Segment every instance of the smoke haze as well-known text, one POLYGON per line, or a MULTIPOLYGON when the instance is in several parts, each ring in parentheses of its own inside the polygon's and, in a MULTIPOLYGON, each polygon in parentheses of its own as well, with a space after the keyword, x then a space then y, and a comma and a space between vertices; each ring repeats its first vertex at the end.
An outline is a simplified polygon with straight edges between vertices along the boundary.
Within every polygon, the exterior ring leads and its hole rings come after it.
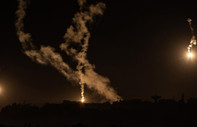
POLYGON ((101 2, 94 5, 90 5, 87 9, 84 9, 84 4, 86 4, 86 0, 77 0, 80 7, 80 11, 75 14, 73 19, 73 24, 67 30, 64 36, 65 42, 60 45, 60 49, 63 51, 77 63, 76 69, 72 69, 63 59, 60 53, 56 52, 55 48, 48 46, 43 46, 39 49, 34 46, 32 40, 30 33, 25 33, 24 29, 24 25, 23 21, 26 14, 25 12, 26 4, 25 0, 18 0, 19 4, 16 12, 17 18, 16 24, 15 24, 18 37, 24 51, 24 53, 34 61, 41 64, 46 65, 50 65, 57 69, 61 73, 70 81, 75 83, 81 85, 82 92, 84 93, 84 84, 90 89, 97 91, 97 93, 104 96, 106 100, 111 102, 115 101, 119 101, 121 98, 116 92, 110 85, 110 80, 106 77, 104 77, 94 71, 95 66, 90 63, 87 58, 87 53, 90 35, 90 33, 86 25, 93 22, 93 17, 97 15, 102 15, 105 8, 105 4, 101 2))

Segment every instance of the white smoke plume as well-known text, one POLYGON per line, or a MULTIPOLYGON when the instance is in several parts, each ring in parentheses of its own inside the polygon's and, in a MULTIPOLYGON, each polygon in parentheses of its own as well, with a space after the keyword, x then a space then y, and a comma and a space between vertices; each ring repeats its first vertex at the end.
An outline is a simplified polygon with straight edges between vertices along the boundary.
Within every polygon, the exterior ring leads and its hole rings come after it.
POLYGON ((80 7, 81 10, 83 6, 86 2, 86 0, 78 0, 78 3, 80 7))
POLYGON ((192 19, 188 18, 187 21, 189 24, 192 35, 192 38, 191 38, 189 46, 187 47, 188 51, 188 53, 191 53, 191 47, 192 49, 193 45, 196 45, 196 41, 194 33, 194 30, 192 26, 192 19))
POLYGON ((86 3, 86 0, 77 0, 80 7, 80 12, 76 13, 73 19, 73 24, 67 30, 64 36, 65 42, 60 45, 61 50, 66 52, 65 53, 69 56, 73 58, 78 64, 75 71, 64 61, 60 53, 56 52, 54 48, 49 46, 42 46, 39 50, 34 46, 31 38, 31 34, 24 32, 24 25, 23 20, 26 14, 25 12, 26 4, 25 0, 18 0, 19 3, 17 13, 16 11, 17 16, 17 20, 15 25, 16 27, 17 34, 22 45, 25 54, 29 57, 34 61, 45 65, 49 64, 55 68, 65 76, 69 81, 73 81, 80 85, 81 85, 81 94, 84 94, 84 85, 93 90, 96 90, 98 94, 103 95, 109 102, 119 101, 121 98, 111 86, 109 86, 110 80, 107 78, 100 75, 94 71, 95 67, 94 65, 90 64, 87 58, 87 53, 90 35, 90 33, 86 25, 93 22, 93 17, 97 15, 102 15, 105 8, 105 4, 101 2, 94 5, 90 5, 86 11, 83 11, 83 8, 86 3), (76 48, 73 44, 75 45, 81 48, 76 48))
POLYGON ((77 77, 75 72, 64 62, 60 54, 55 52, 55 49, 49 46, 41 46, 41 48, 40 50, 36 50, 36 49, 32 42, 31 35, 30 33, 25 33, 24 29, 24 25, 23 20, 26 14, 25 12, 26 6, 26 2, 23 0, 18 0, 19 4, 18 6, 18 10, 16 11, 17 19, 15 26, 16 28, 17 34, 21 43, 25 54, 31 58, 32 58, 32 60, 44 65, 49 64, 50 64, 69 79, 72 80, 77 80, 76 77, 77 77), (74 75, 76 76, 73 76, 74 75))

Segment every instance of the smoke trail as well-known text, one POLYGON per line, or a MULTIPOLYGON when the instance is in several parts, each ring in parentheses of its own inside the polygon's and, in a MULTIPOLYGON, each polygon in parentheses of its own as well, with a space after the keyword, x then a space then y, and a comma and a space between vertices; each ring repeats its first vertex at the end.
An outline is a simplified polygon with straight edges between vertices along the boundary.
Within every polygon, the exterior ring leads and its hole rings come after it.
POLYGON ((71 80, 74 81, 75 81, 79 80, 76 75, 77 75, 69 66, 68 64, 64 62, 60 54, 56 52, 55 53, 55 49, 49 46, 41 46, 40 50, 37 50, 35 46, 33 45, 30 33, 25 33, 24 29, 24 25, 23 20, 26 14, 25 11, 26 7, 26 3, 25 0, 18 0, 19 4, 18 6, 18 10, 16 11, 17 19, 15 26, 16 28, 17 34, 21 43, 25 54, 31 58, 32 60, 44 65, 50 64, 51 65, 54 67, 66 77, 71 80))
POLYGON ((22 0, 18 0, 19 4, 18 6, 18 10, 16 12, 17 17, 18 17, 15 25, 16 27, 17 34, 19 38, 20 43, 21 42, 23 49, 32 48, 33 48, 33 46, 31 42, 31 35, 29 33, 25 33, 24 31, 24 27, 23 20, 26 14, 25 12, 26 6, 26 2, 22 0))
POLYGON ((65 43, 62 43, 60 46, 61 49, 66 52, 67 55, 73 56, 73 57, 78 63, 77 68, 79 76, 80 75, 82 94, 83 94, 84 89, 83 91, 84 86, 82 85, 87 84, 88 88, 97 90, 98 93, 106 96, 107 99, 117 101, 121 99, 121 97, 116 94, 113 88, 112 88, 107 85, 111 83, 109 79, 98 74, 94 71, 94 66, 90 64, 88 60, 87 59, 87 52, 90 35, 90 32, 89 32, 87 27, 86 26, 87 23, 89 23, 93 22, 93 17, 96 15, 102 15, 105 8, 105 4, 100 2, 99 4, 93 5, 90 6, 88 11, 82 11, 78 13, 76 13, 73 19, 74 26, 72 25, 68 28, 66 34, 64 35, 65 43), (73 42, 74 43, 80 47, 80 48, 77 49, 72 47, 73 42))
POLYGON ((48 46, 42 46, 39 50, 32 44, 31 34, 24 32, 24 27, 23 20, 25 16, 26 2, 23 0, 18 0, 19 4, 18 9, 16 13, 18 18, 15 25, 16 26, 17 34, 22 45, 25 54, 30 57, 34 61, 45 65, 49 64, 54 67, 65 76, 68 80, 73 81, 81 85, 81 95, 84 100, 84 85, 87 85, 88 88, 95 90, 100 94, 104 96, 107 100, 111 102, 115 101, 119 101, 121 98, 112 87, 109 86, 110 81, 109 79, 98 74, 94 71, 95 67, 88 62, 87 57, 87 52, 90 35, 87 26, 86 28, 87 23, 92 23, 94 15, 102 15, 106 4, 100 2, 95 5, 90 5, 87 11, 82 11, 83 7, 87 0, 77 0, 80 7, 80 12, 76 13, 73 19, 74 26, 73 24, 68 28, 66 34, 64 35, 65 43, 60 44, 60 48, 69 56, 73 58, 78 64, 76 68, 78 71, 74 71, 66 62, 64 62, 60 53, 55 52, 55 48, 48 46), (74 47, 77 46, 78 48, 74 47))
POLYGON ((86 0, 78 0, 78 3, 80 7, 81 10, 83 6, 86 2, 86 0))
POLYGON ((191 38, 189 46, 187 47, 188 51, 188 53, 191 53, 191 47, 192 49, 193 45, 196 45, 196 41, 194 33, 194 30, 192 26, 192 19, 188 18, 187 21, 189 24, 192 35, 192 38, 191 38))

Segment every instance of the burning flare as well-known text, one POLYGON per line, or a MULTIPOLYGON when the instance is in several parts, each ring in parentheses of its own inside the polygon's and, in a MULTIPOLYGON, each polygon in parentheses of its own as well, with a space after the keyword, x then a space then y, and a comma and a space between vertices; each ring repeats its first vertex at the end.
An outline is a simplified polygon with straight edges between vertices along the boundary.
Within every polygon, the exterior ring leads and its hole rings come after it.
POLYGON ((192 52, 188 52, 188 57, 190 58, 194 57, 193 56, 192 52))
POLYGON ((81 86, 81 102, 84 103, 85 102, 84 89, 84 84, 81 80, 80 84, 81 86))
MULTIPOLYGON (((81 92, 81 102, 84 103, 85 102, 85 98, 83 94, 85 93, 81 92)), ((81 91, 82 91, 82 90, 81 89, 81 91)))

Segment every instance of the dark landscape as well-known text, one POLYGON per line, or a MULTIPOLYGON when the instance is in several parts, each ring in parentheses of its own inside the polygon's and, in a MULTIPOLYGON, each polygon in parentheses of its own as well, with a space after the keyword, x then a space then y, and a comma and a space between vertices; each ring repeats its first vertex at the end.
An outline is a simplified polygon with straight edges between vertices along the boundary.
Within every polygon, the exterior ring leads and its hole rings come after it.
POLYGON ((48 103, 40 107, 29 105, 31 104, 19 104, 15 103, 7 106, 2 109, 0 113, 0 119, 1 127, 193 127, 197 126, 197 98, 189 98, 186 103, 183 97, 179 102, 171 99, 159 99, 159 96, 153 96, 154 100, 153 102, 143 101, 139 99, 128 100, 126 101, 116 102, 112 104, 108 103, 104 103, 100 104, 96 103, 85 103, 68 101, 64 101, 59 104, 48 103))
POLYGON ((172 0, 158 1, 150 0, 83 0, 1 0, 0 14, 1 18, 0 23, 0 127, 197 127, 197 43, 196 39, 197 27, 197 1, 193 0, 172 0))

